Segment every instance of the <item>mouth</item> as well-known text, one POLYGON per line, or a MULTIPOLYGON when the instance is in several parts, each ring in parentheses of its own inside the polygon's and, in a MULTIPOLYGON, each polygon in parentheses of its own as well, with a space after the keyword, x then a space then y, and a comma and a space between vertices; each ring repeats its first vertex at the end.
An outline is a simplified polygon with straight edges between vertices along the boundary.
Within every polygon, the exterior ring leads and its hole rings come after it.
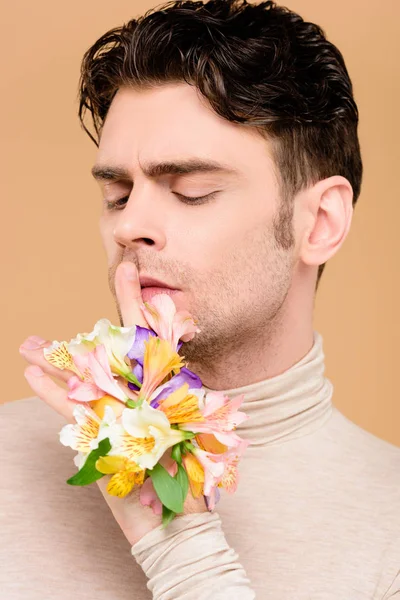
POLYGON ((146 286, 141 288, 142 294, 142 298, 144 302, 148 302, 151 298, 157 294, 164 293, 171 297, 177 294, 180 290, 170 288, 166 287, 156 286, 146 286))
POLYGON ((174 287, 167 282, 153 278, 149 276, 144 275, 140 275, 139 279, 141 287, 142 296, 143 302, 150 301, 153 296, 157 294, 163 293, 168 295, 171 297, 177 294, 180 290, 174 287))
POLYGON ((143 275, 139 276, 139 281, 142 288, 155 287, 173 289, 177 289, 168 283, 158 279, 143 275))

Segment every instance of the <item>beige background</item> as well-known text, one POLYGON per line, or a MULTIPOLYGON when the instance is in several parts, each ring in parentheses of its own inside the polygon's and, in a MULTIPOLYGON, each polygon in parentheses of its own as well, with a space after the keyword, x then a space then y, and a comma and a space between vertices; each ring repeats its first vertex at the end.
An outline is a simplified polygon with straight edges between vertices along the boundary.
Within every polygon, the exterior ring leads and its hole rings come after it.
MULTIPOLYGON (((83 53, 102 33, 154 6, 150 1, 71 0, 64 4, 47 0, 15 0, 6 4, 3 0, 1 46, 1 138, 1 187, 2 207, 1 231, 2 289, 0 309, 3 321, 1 350, 2 402, 33 395, 23 376, 25 362, 18 353, 19 344, 29 335, 36 334, 49 339, 69 339, 81 331, 90 330, 98 318, 106 317, 118 324, 117 315, 107 284, 106 261, 98 233, 98 221, 101 206, 100 191, 89 173, 97 149, 80 128, 76 114, 76 99, 80 62, 83 53)), ((287 5, 307 19, 318 23, 343 53, 353 82, 361 119, 360 136, 365 171, 362 193, 356 208, 351 232, 339 254, 327 265, 317 296, 315 326, 324 336, 328 375, 335 385, 334 402, 347 416, 366 429, 400 446, 400 413, 398 385, 398 359, 400 286, 398 277, 400 204, 398 186, 400 163, 398 110, 399 106, 400 2, 393 0, 379 4, 367 0, 288 0, 287 5)))

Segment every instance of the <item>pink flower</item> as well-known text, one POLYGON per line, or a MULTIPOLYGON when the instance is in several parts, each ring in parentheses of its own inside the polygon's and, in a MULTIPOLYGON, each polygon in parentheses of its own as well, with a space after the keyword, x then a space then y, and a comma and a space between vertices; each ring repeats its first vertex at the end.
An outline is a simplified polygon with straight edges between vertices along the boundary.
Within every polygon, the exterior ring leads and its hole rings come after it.
POLYGON ((153 331, 162 339, 169 341, 173 349, 176 350, 180 338, 183 342, 191 341, 195 334, 201 331, 197 326, 197 321, 185 310, 177 312, 176 307, 170 296, 164 293, 156 294, 152 299, 150 303, 146 302, 141 305, 142 311, 147 322, 153 331))
POLYGON ((205 420, 201 422, 184 423, 181 428, 196 433, 209 433, 214 435, 219 442, 229 447, 240 445, 241 439, 234 431, 238 425, 242 423, 249 418, 245 413, 238 410, 244 399, 244 393, 232 399, 220 392, 210 392, 205 396, 203 409, 201 407, 201 412, 205 420))
POLYGON ((74 362, 83 376, 83 380, 75 375, 71 376, 67 382, 69 390, 68 397, 71 399, 83 402, 88 402, 102 398, 106 394, 112 396, 125 403, 128 398, 113 376, 111 370, 104 345, 100 344, 93 351, 85 354, 78 354, 73 357, 74 362))
POLYGON ((207 496, 209 510, 215 509, 217 487, 223 487, 227 492, 232 493, 236 491, 239 477, 238 468, 238 463, 241 456, 249 444, 249 440, 242 440, 238 446, 228 449, 225 453, 215 454, 196 448, 193 452, 195 456, 203 466, 205 475, 204 484, 204 495, 207 496))

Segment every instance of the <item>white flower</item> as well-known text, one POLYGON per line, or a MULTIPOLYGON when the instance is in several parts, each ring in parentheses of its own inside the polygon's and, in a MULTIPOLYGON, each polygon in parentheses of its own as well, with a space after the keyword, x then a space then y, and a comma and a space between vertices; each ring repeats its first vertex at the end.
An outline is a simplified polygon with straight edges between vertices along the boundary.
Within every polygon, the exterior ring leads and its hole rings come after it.
POLYGON ((78 455, 74 456, 74 463, 80 469, 83 465, 89 453, 94 449, 98 448, 99 442, 111 435, 113 427, 116 427, 116 416, 113 410, 110 406, 105 406, 103 419, 100 419, 94 411, 90 408, 79 404, 74 409, 73 414, 77 424, 68 424, 63 427, 59 433, 60 441, 62 444, 78 451, 78 455))
POLYGON ((131 372, 131 366, 126 363, 124 359, 130 350, 134 342, 136 334, 136 326, 128 327, 119 327, 112 325, 108 319, 102 318, 95 325, 93 331, 89 333, 79 334, 69 342, 68 347, 69 352, 73 355, 80 354, 85 354, 91 351, 98 345, 103 344, 105 348, 110 366, 112 371, 119 375, 125 376, 131 372))
POLYGON ((133 409, 124 409, 121 417, 122 425, 116 425, 113 429, 110 438, 112 449, 109 455, 122 455, 135 462, 143 468, 152 469, 167 449, 185 438, 185 434, 179 430, 172 428, 167 417, 162 411, 152 408, 145 400, 140 407, 133 409))

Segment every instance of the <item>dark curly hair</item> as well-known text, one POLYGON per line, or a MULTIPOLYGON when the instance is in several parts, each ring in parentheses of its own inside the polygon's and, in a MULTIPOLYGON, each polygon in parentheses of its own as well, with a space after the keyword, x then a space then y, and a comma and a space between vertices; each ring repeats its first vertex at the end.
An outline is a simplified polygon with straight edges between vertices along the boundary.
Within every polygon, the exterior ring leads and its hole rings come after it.
MULTIPOLYGON (((352 84, 341 52, 327 40, 324 31, 316 24, 304 21, 299 15, 269 0, 253 5, 244 0, 210 0, 208 1, 172 1, 147 11, 144 15, 105 33, 84 54, 79 85, 79 119, 86 132, 98 146, 102 127, 113 98, 120 87, 151 88, 165 83, 184 82, 196 86, 207 99, 216 113, 229 121, 255 127, 270 144, 280 184, 281 206, 274 228, 277 241, 286 249, 293 244, 292 222, 293 199, 297 193, 320 180, 333 175, 341 175, 349 181, 353 190, 353 206, 359 197, 363 170, 357 130, 358 124, 358 109, 353 97, 352 84), (97 141, 84 124, 86 110, 90 111, 97 141)), ((317 286, 325 265, 319 265, 317 286)))

